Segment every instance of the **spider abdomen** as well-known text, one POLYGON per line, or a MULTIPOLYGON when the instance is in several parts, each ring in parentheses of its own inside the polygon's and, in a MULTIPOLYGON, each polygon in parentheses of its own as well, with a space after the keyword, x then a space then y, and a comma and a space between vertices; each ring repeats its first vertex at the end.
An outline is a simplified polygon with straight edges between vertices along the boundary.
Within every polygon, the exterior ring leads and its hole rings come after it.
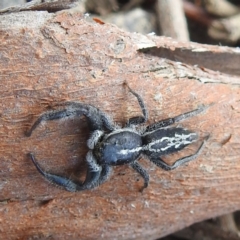
POLYGON ((173 153, 181 150, 187 146, 188 145, 196 141, 198 137, 197 133, 192 132, 188 130, 181 128, 165 128, 161 129, 158 129, 152 132, 148 133, 143 136, 144 153, 149 156, 159 156, 173 153))
POLYGON ((126 164, 138 158, 141 152, 142 148, 142 141, 141 136, 137 133, 131 130, 126 129, 122 129, 118 131, 117 130, 114 134, 110 134, 105 137, 102 142, 99 143, 94 150, 94 154, 98 157, 98 160, 100 164, 118 165, 126 164))

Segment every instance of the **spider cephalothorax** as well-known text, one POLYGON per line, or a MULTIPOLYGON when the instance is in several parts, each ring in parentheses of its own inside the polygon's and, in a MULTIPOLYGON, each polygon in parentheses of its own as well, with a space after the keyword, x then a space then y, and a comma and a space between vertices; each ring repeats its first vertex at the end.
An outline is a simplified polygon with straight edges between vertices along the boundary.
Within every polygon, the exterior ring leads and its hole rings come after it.
POLYGON ((105 113, 93 106, 87 104, 76 102, 68 102, 64 103, 64 109, 44 112, 35 122, 27 133, 30 137, 34 129, 43 121, 54 120, 68 117, 84 115, 87 119, 92 133, 87 143, 89 149, 86 158, 88 168, 86 178, 83 183, 74 181, 64 177, 52 174, 46 172, 40 167, 32 153, 29 154, 38 171, 49 181, 63 187, 69 191, 80 191, 93 188, 105 182, 109 177, 112 166, 128 164, 142 176, 144 180, 144 188, 148 187, 149 176, 145 169, 137 162, 141 155, 145 155, 148 159, 158 166, 165 170, 172 170, 185 163, 194 160, 200 154, 207 139, 203 141, 195 154, 177 160, 173 165, 168 165, 159 157, 179 151, 197 140, 198 134, 180 127, 169 127, 170 125, 184 120, 190 117, 195 116, 204 111, 207 107, 203 106, 199 108, 172 118, 165 119, 153 124, 147 126, 144 130, 138 131, 136 126, 146 122, 148 117, 147 111, 142 98, 128 87, 130 92, 136 97, 142 110, 143 116, 139 116, 130 118, 125 127, 121 128, 114 124, 105 113))

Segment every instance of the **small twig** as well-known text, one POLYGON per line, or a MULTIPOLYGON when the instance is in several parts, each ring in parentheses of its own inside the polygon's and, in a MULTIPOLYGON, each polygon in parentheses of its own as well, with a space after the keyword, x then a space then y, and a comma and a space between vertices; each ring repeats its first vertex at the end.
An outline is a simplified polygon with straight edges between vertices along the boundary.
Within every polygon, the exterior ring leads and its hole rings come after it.
POLYGON ((186 16, 190 17, 189 18, 206 26, 208 26, 210 25, 212 21, 212 17, 210 17, 208 13, 201 7, 197 6, 194 4, 185 0, 183 2, 184 13, 185 11, 186 16))
POLYGON ((187 25, 184 12, 183 10, 182 1, 180 0, 158 0, 156 4, 156 6, 158 14, 158 21, 162 31, 162 35, 171 37, 176 39, 185 41, 189 41, 189 37, 187 25))

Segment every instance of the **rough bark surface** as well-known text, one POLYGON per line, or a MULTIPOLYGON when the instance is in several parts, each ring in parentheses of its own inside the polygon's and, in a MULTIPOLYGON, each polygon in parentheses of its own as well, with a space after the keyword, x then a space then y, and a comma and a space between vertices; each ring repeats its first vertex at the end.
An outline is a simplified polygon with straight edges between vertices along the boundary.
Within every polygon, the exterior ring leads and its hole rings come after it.
MULTIPOLYGON (((238 197, 240 193, 240 80, 239 73, 240 60, 239 49, 203 45, 192 43, 180 43, 164 37, 153 37, 127 33, 109 24, 102 25, 91 21, 80 14, 36 12, 20 12, 0 16, 0 137, 0 232, 2 239, 155 239, 181 229, 196 222, 232 211, 240 209, 240 203, 238 197), (72 193, 59 189, 45 181, 37 171, 27 156, 29 152, 35 153, 40 165, 47 171, 69 176, 81 177, 85 168, 84 157, 87 151, 86 142, 89 134, 85 118, 50 122, 38 127, 29 139, 23 134, 40 113, 64 101, 80 101, 94 105, 111 115, 116 122, 123 123, 130 117, 138 115, 140 110, 135 97, 130 94, 124 86, 125 81, 143 97, 149 110, 149 123, 195 109, 200 104, 211 105, 207 112, 180 124, 185 127, 194 130, 200 134, 200 139, 210 133, 209 141, 201 156, 194 161, 171 172, 162 171, 146 159, 139 160, 151 176, 150 185, 143 193, 139 192, 143 182, 139 175, 127 166, 116 167, 109 181, 95 190, 76 193, 72 193), (149 47, 147 52, 139 51, 149 47)), ((185 156, 197 150, 198 142, 180 153, 164 157, 167 162, 172 162, 181 156, 185 156)))

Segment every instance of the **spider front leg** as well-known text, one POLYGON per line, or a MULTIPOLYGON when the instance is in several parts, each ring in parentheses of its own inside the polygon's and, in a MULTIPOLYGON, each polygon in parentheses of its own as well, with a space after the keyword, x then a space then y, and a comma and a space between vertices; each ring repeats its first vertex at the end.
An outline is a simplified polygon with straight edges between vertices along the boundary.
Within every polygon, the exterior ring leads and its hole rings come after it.
POLYGON ((86 116, 91 130, 93 131, 96 130, 102 130, 105 126, 108 130, 113 131, 115 128, 115 126, 107 115, 95 107, 90 105, 85 104, 76 102, 66 102, 68 103, 64 103, 65 107, 65 109, 58 110, 48 111, 42 114, 34 123, 30 129, 26 132, 26 136, 30 137, 32 133, 41 122, 55 120, 60 119, 77 116, 82 116, 82 115, 86 116))
POLYGON ((37 162, 33 154, 31 153, 28 154, 32 161, 35 166, 40 174, 42 174, 48 181, 66 189, 67 191, 74 192, 76 191, 77 185, 81 185, 80 183, 76 183, 72 181, 69 179, 65 178, 61 176, 56 175, 45 172, 40 166, 37 162))
POLYGON ((196 153, 193 154, 186 157, 181 158, 176 161, 171 165, 169 165, 166 163, 160 158, 152 158, 154 157, 149 158, 150 160, 151 161, 156 165, 167 171, 172 170, 180 166, 197 158, 201 153, 209 137, 210 136, 207 136, 198 149, 196 153))
POLYGON ((45 172, 40 166, 37 162, 33 154, 29 153, 30 158, 40 174, 42 174, 48 181, 66 189, 66 190, 71 192, 82 191, 87 189, 91 189, 98 185, 99 179, 101 175, 102 168, 96 163, 96 159, 93 156, 91 150, 87 155, 86 159, 87 161, 88 168, 87 173, 86 180, 82 183, 70 180, 70 179, 60 176, 45 172))
MULTIPOLYGON (((87 166, 87 175, 85 180, 83 184, 85 190, 86 189, 91 189, 99 185, 98 183, 101 175, 102 169, 102 167, 98 165, 96 158, 93 155, 92 151, 89 151, 87 154, 86 158, 87 166)), ((76 190, 79 191, 81 191, 81 188, 80 188, 76 190)))
POLYGON ((113 167, 111 167, 108 165, 103 165, 102 168, 101 174, 97 183, 97 187, 98 186, 102 184, 107 181, 110 176, 112 168, 113 167))
POLYGON ((201 106, 199 108, 189 112, 184 113, 172 118, 168 118, 155 123, 150 125, 146 128, 145 132, 150 132, 160 128, 166 127, 178 122, 185 120, 188 118, 195 116, 201 113, 206 110, 209 106, 201 106))
POLYGON ((126 84, 129 90, 137 99, 142 111, 143 115, 144 116, 138 116, 130 118, 126 124, 126 127, 129 127, 131 125, 136 125, 144 123, 148 120, 148 113, 145 105, 143 100, 141 96, 131 89, 128 85, 129 84, 126 84))

